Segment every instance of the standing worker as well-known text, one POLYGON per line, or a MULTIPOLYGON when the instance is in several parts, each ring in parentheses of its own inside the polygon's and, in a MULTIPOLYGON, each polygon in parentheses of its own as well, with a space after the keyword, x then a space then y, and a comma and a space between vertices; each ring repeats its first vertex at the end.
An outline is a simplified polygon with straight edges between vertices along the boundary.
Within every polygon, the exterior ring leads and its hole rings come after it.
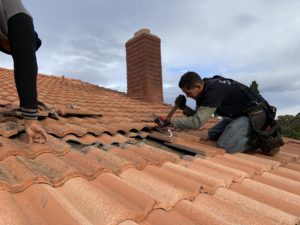
POLYGON ((43 143, 47 142, 47 134, 37 121, 38 104, 37 101, 37 69, 38 71, 36 56, 36 51, 41 45, 41 41, 34 29, 33 20, 29 13, 25 8, 20 0, 0 0, 0 50, 3 52, 12 56, 14 63, 14 74, 16 86, 20 102, 20 109, 24 122, 25 131, 28 137, 29 143, 30 145, 32 142, 43 143))

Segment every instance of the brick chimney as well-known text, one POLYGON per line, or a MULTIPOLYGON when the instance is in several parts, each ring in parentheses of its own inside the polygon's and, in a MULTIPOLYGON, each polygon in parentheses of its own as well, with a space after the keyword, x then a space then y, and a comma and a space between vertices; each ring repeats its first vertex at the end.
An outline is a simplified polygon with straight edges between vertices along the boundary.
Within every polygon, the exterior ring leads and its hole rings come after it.
POLYGON ((162 71, 161 58, 161 49, 160 45, 161 41, 158 37, 150 33, 150 30, 146 29, 142 29, 134 34, 134 37, 127 41, 126 46, 127 76, 127 92, 128 96, 138 99, 146 101, 158 102, 162 103, 163 101, 162 71))

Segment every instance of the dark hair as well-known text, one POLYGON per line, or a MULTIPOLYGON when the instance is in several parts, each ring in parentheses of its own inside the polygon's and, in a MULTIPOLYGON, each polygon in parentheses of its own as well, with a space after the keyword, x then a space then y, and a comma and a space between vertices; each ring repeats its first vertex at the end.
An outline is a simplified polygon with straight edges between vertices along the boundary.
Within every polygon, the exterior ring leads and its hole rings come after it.
POLYGON ((203 80, 201 78, 197 73, 189 71, 182 75, 180 80, 179 82, 179 86, 182 90, 182 88, 190 89, 194 87, 197 83, 203 84, 203 80))

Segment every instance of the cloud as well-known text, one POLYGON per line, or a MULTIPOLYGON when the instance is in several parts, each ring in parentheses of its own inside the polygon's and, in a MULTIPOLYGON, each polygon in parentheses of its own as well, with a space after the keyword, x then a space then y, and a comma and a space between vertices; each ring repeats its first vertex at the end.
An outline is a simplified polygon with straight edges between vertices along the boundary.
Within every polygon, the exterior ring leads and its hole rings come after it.
MULTIPOLYGON (((40 72, 50 74, 65 75, 103 86, 123 91, 126 91, 126 69, 125 42, 133 36, 134 32, 142 28, 148 28, 162 40, 162 59, 165 102, 172 103, 180 91, 177 85, 181 74, 188 70, 193 70, 199 73, 204 77, 219 74, 250 84, 253 79, 258 81, 261 92, 270 102, 274 102, 281 111, 293 113, 300 111, 300 105, 296 98, 290 96, 299 96, 300 85, 299 81, 300 41, 300 18, 298 10, 300 6, 300 1, 289 0, 285 1, 274 0, 271 5, 269 0, 240 1, 230 0, 226 1, 218 0, 203 1, 193 0, 181 1, 177 0, 151 1, 128 0, 124 1, 116 0, 106 1, 102 0, 94 1, 67 0, 61 1, 56 0, 48 1, 22 0, 31 13, 34 19, 36 29, 43 40, 43 45, 38 54, 40 72)), ((11 59, 0 55, 1 65, 12 67, 11 59)))

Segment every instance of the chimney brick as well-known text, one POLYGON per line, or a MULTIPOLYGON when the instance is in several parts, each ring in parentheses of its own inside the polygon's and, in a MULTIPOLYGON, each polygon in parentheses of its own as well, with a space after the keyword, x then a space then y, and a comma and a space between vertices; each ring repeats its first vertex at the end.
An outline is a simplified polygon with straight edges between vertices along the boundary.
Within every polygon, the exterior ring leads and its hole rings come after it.
POLYGON ((126 46, 127 76, 127 92, 128 96, 138 99, 146 101, 159 102, 163 102, 162 70, 161 57, 161 46, 160 48, 161 40, 156 36, 151 34, 149 29, 143 29, 135 33, 134 37, 127 41, 126 46))

